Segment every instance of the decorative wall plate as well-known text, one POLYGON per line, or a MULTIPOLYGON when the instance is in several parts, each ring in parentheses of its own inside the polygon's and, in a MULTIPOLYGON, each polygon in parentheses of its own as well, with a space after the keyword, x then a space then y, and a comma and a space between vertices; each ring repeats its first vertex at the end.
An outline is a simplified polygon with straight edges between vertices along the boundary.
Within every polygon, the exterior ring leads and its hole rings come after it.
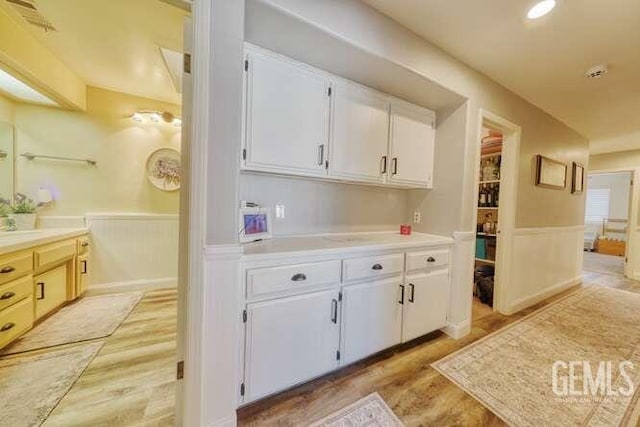
POLYGON ((179 152, 170 148, 161 148, 151 153, 147 160, 146 167, 146 173, 149 180, 154 186, 164 191, 174 191, 179 189, 182 171, 181 166, 181 157, 179 152))

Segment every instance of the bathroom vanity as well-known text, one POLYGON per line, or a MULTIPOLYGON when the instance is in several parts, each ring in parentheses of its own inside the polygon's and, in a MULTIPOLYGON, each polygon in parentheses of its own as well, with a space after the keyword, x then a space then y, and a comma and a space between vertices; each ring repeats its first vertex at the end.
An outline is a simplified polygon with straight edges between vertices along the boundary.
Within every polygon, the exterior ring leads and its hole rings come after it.
POLYGON ((49 315, 69 301, 74 300, 85 292, 88 283, 89 267, 89 238, 87 229, 43 229, 41 230, 6 232, 0 233, 0 348, 4 347, 29 330, 37 322, 49 315))

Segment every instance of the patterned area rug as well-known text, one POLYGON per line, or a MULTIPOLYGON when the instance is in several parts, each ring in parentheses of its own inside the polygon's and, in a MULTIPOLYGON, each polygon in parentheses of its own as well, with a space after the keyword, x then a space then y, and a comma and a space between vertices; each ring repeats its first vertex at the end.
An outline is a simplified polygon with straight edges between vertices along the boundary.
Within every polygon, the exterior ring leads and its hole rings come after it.
POLYGON ((0 426, 22 427, 41 425, 52 410, 64 396, 86 368, 102 347, 103 342, 88 343, 61 350, 33 356, 21 356, 0 361, 0 401, 2 405, 0 412, 0 426))
POLYGON ((312 424, 311 427, 365 427, 401 427, 403 424, 388 406, 378 393, 373 393, 336 412, 312 424))
POLYGON ((593 286, 574 293, 497 332, 490 335, 436 362, 432 366, 510 425, 525 426, 604 426, 635 425, 640 392, 640 295, 615 289, 593 286))
POLYGON ((126 318, 140 300, 143 294, 139 292, 130 293, 113 294, 89 297, 85 297, 63 308, 39 324, 32 330, 1 351, 0 356, 13 354, 66 344, 107 337, 113 333, 126 318))

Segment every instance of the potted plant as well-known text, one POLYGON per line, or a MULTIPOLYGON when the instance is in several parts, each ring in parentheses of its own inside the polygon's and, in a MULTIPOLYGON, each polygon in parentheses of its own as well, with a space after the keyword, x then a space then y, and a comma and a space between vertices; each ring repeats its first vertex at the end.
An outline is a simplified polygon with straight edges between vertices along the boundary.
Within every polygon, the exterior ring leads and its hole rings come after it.
POLYGON ((34 201, 23 194, 17 193, 14 197, 14 204, 10 208, 8 215, 9 219, 13 219, 16 229, 21 230, 31 230, 35 228, 37 215, 36 214, 37 205, 34 201))

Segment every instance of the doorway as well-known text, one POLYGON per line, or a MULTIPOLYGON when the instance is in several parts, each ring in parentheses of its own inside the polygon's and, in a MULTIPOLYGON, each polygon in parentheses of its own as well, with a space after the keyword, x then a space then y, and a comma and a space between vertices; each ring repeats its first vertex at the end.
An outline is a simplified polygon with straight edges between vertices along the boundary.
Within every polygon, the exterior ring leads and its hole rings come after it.
POLYGON ((587 194, 585 208, 585 215, 584 270, 589 272, 610 274, 622 276, 626 275, 626 267, 630 245, 631 203, 633 183, 633 171, 617 171, 613 172, 592 172, 588 176, 587 194))
POLYGON ((515 218, 517 171, 517 163, 520 139, 520 128, 509 121, 487 111, 481 109, 479 119, 477 152, 476 197, 477 202, 475 207, 476 229, 474 268, 473 305, 473 314, 475 318, 482 317, 483 313, 506 310, 504 293, 508 279, 510 258, 509 253, 510 241, 515 225, 515 218))

